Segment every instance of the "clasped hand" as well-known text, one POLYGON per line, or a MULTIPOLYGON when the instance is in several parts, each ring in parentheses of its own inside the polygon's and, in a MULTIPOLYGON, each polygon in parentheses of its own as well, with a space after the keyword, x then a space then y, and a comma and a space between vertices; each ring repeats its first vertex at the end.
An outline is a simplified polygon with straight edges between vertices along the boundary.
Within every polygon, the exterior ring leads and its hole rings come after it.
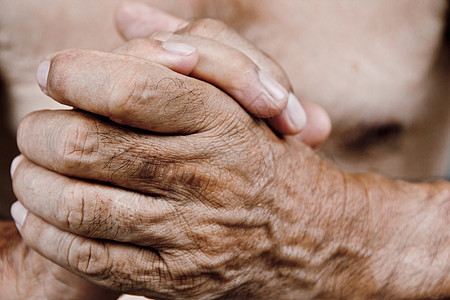
MULTIPOLYGON (((35 250, 59 265, 101 286, 122 292, 130 292, 158 298, 191 298, 271 295, 275 289, 291 289, 297 286, 277 265, 289 264, 288 249, 299 233, 294 225, 304 215, 299 209, 305 189, 317 183, 317 167, 324 163, 296 138, 283 138, 273 132, 264 120, 252 117, 243 107, 255 116, 264 117, 278 116, 268 121, 273 129, 282 133, 296 133, 305 126, 306 116, 278 66, 224 25, 215 21, 202 20, 186 26, 177 33, 158 32, 150 38, 134 40, 110 53, 88 50, 67 50, 53 55, 39 67, 40 83, 44 91, 55 100, 78 109, 67 111, 39 111, 27 116, 21 123, 18 133, 18 143, 22 156, 14 164, 14 190, 20 202, 14 209, 23 211, 24 218, 18 224, 23 239, 35 250), (221 25, 220 32, 234 38, 236 49, 208 36, 221 25), (252 49, 247 55, 238 49, 252 49)), ((325 138, 329 129, 306 127, 302 140, 315 145, 325 138)), ((306 105, 308 115, 318 108, 306 105)))

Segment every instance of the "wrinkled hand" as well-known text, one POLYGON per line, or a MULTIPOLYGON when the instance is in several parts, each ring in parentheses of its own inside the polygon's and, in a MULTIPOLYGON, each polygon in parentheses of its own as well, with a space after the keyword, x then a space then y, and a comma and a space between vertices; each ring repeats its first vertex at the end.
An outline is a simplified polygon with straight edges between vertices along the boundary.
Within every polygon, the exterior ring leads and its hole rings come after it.
MULTIPOLYGON (((318 145, 325 141, 331 130, 331 121, 324 109, 315 103, 306 102, 301 105, 292 92, 292 87, 287 76, 281 67, 252 44, 224 23, 213 19, 201 19, 191 22, 180 19, 141 2, 125 1, 118 8, 116 12, 116 24, 119 31, 127 40, 140 39, 150 36, 156 39, 167 41, 187 43, 197 47, 200 55, 197 68, 190 70, 192 76, 213 84, 226 91, 250 113, 256 117, 269 118, 268 123, 273 130, 284 135, 296 134, 301 141, 313 147, 318 145), (261 87, 261 83, 269 84, 266 90, 261 87), (173 31, 177 34, 168 34, 173 31)), ((155 59, 155 55, 148 51, 148 39, 143 40, 136 40, 119 50, 143 58, 155 59)), ((184 69, 180 73, 187 74, 184 69)))
MULTIPOLYGON (((280 103, 287 100, 289 85, 288 81, 279 67, 257 50, 252 51, 251 55, 258 57, 259 64, 266 68, 271 65, 270 74, 275 74, 286 87, 281 86, 268 76, 258 71, 259 67, 250 59, 237 49, 225 46, 215 41, 190 35, 182 36, 165 33, 153 34, 153 39, 134 40, 115 50, 116 53, 131 55, 157 62, 182 74, 190 74, 198 78, 211 82, 231 94, 256 115, 266 117, 278 111, 280 103), (261 76, 265 76, 267 84, 273 84, 268 90, 262 84, 261 76), (258 76, 248 76, 249 71, 253 71, 258 76), (281 99, 275 99, 271 95, 278 95, 281 99), (231 58, 226 60, 216 59, 220 57, 231 58), (247 70, 245 74, 240 74, 240 70, 247 70), (255 99, 249 103, 248 99, 255 99), (276 104, 274 100, 280 101, 276 104), (279 90, 274 92, 274 88, 279 90)), ((271 123, 278 127, 280 132, 293 133, 302 129, 306 120, 296 98, 290 96, 297 106, 290 104, 291 115, 285 113, 280 117, 272 119, 271 123), (297 117, 301 125, 291 123, 292 113, 300 113, 297 117)), ((200 20, 190 26, 195 29, 197 34, 211 34, 211 30, 218 30, 218 26, 223 26, 222 30, 228 32, 230 36, 238 38, 237 34, 223 24, 212 20, 200 20)), ((327 129, 310 123, 303 132, 303 141, 314 145, 320 143, 328 134, 327 129)), ((76 295, 83 295, 88 287, 89 294, 96 296, 93 291, 102 289, 95 288, 75 277, 71 282, 76 295), (86 285, 85 289, 82 285, 86 285)), ((314 105, 306 104, 306 111, 320 121, 321 113, 320 109, 315 109, 314 105), (314 115, 314 111, 319 111, 318 115, 314 115)), ((71 278, 70 274, 57 268, 55 277, 62 278, 71 278)), ((237 45, 241 48, 250 48, 250 44, 243 40, 237 45)), ((52 263, 44 261, 43 265, 52 263)), ((21 205, 16 204, 13 210, 21 205)), ((67 298, 68 293, 63 292, 67 298)), ((60 295, 55 291, 54 295, 60 295)), ((326 118, 326 114, 321 114, 326 118)))
MULTIPOLYGON (((434 187, 389 181, 376 176, 344 174, 325 163, 293 138, 281 138, 273 134, 264 122, 250 117, 227 95, 208 84, 176 73, 188 74, 191 67, 194 76, 212 83, 231 95, 223 80, 215 80, 198 58, 208 53, 202 45, 214 46, 211 42, 188 37, 200 52, 189 53, 187 61, 159 52, 168 45, 151 39, 129 43, 112 54, 74 50, 56 54, 41 70, 50 65, 49 82, 42 82, 47 93, 56 100, 109 118, 116 123, 82 112, 41 112, 28 116, 21 124, 18 140, 23 155, 13 163, 15 193, 23 204, 15 204, 15 218, 26 243, 58 264, 95 283, 109 288, 161 298, 349 298, 363 299, 393 295, 399 299, 442 297, 448 294, 446 226, 448 186, 434 187), (415 257, 428 260, 422 265, 411 260, 415 257), (432 215, 433 222, 416 223, 432 215), (122 127, 118 123, 138 128, 122 127)), ((252 88, 259 88, 254 76, 238 77, 252 88)), ((181 38, 176 35, 157 33, 154 37, 168 41, 181 38)), ((232 78, 228 72, 221 72, 222 78, 232 78)))
MULTIPOLYGON (((19 227, 23 238, 32 248, 56 263, 97 284, 119 291, 137 293, 160 298, 187 298, 279 294, 279 288, 298 289, 298 278, 284 274, 291 272, 289 246, 303 234, 296 223, 317 205, 308 187, 316 186, 319 165, 325 166, 310 150, 294 139, 280 139, 260 120, 252 118, 229 96, 209 84, 177 73, 157 63, 127 55, 105 53, 87 50, 70 50, 51 56, 49 74, 44 90, 55 100, 108 118, 117 123, 140 129, 125 127, 80 111, 47 111, 34 113, 23 119, 18 132, 18 145, 25 158, 15 162, 14 185, 16 196, 30 212, 19 227), (299 209, 302 199, 306 201, 301 212, 292 212, 299 209), (97 183, 77 179, 93 180, 97 183)), ((327 173, 331 180, 341 180, 341 173, 331 168, 327 173)), ((309 221, 311 226, 320 220, 309 221)))
POLYGON ((113 54, 87 50, 70 50, 53 55, 50 62, 41 64, 42 74, 49 65, 48 81, 41 81, 48 94, 57 101, 106 117, 110 120, 79 111, 37 112, 24 119, 18 131, 18 143, 23 155, 13 163, 15 193, 23 204, 16 203, 14 216, 24 240, 35 250, 61 266, 97 284, 121 292, 129 292, 160 298, 346 298, 362 299, 392 295, 400 299, 442 297, 448 294, 446 227, 448 223, 448 184, 417 185, 391 181, 376 176, 344 174, 322 161, 309 149, 295 139, 276 136, 263 121, 251 117, 229 96, 210 84, 185 76, 167 68, 171 61, 159 57, 160 62, 117 53, 113 54), (418 264, 413 257, 426 259, 425 264, 418 264), (433 222, 415 222, 432 216, 433 222), (425 289, 418 289, 415 283, 420 281, 425 289))

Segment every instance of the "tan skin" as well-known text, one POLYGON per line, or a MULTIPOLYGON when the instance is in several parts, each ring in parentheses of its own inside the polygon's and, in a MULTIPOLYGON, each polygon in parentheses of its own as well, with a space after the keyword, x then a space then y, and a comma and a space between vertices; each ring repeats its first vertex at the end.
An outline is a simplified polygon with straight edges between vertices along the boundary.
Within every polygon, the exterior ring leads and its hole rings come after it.
MULTIPOLYGON (((275 242, 271 236, 262 235, 262 240, 267 237, 269 245, 280 245, 268 252, 269 258, 265 261, 254 261, 250 259, 264 243, 252 245, 247 249, 244 244, 235 239, 231 241, 233 246, 237 244, 243 246, 241 253, 245 254, 248 250, 247 260, 239 260, 239 257, 231 257, 230 261, 235 261, 241 264, 247 261, 258 271, 250 273, 255 275, 247 280, 238 276, 232 281, 230 285, 222 284, 220 288, 213 288, 217 293, 224 293, 233 296, 233 283, 244 282, 249 285, 244 287, 244 291, 239 289, 235 290, 236 296, 241 295, 246 292, 255 297, 262 295, 269 296, 271 292, 280 293, 280 286, 284 286, 289 289, 292 294, 303 297, 312 296, 329 298, 342 296, 347 298, 351 296, 367 298, 371 296, 378 297, 385 295, 394 295, 398 298, 429 297, 434 296, 438 297, 447 295, 448 284, 445 280, 445 270, 446 266, 445 253, 449 253, 444 239, 436 243, 438 234, 449 227, 444 218, 448 213, 448 184, 432 185, 410 185, 405 183, 389 181, 378 177, 368 176, 357 176, 345 174, 322 162, 312 153, 292 139, 281 140, 273 139, 273 135, 268 131, 264 124, 253 124, 254 120, 248 121, 245 114, 234 112, 230 101, 230 108, 233 112, 233 116, 238 116, 239 122, 235 125, 243 135, 236 140, 236 148, 230 153, 224 152, 228 158, 237 150, 243 153, 249 149, 245 144, 255 142, 258 146, 252 145, 252 157, 254 154, 254 149, 261 149, 261 154, 268 146, 273 154, 273 162, 265 164, 265 159, 253 158, 256 164, 263 163, 263 165, 255 169, 262 171, 262 179, 254 178, 255 182, 251 182, 248 186, 258 186, 258 180, 266 181, 264 171, 268 167, 268 173, 274 175, 277 180, 281 180, 282 184, 276 181, 258 197, 258 203, 263 203, 265 208, 262 212, 258 210, 258 206, 248 200, 254 198, 246 195, 236 205, 213 195, 217 194, 212 189, 212 196, 207 196, 206 199, 212 199, 226 205, 225 207, 234 211, 239 209, 256 206, 249 212, 254 212, 255 220, 262 219, 272 227, 276 224, 280 224, 280 233, 273 234, 277 238, 282 237, 282 241, 275 242), (407 285, 412 282, 402 275, 411 273, 413 267, 415 271, 418 267, 410 262, 418 258, 431 257, 426 249, 422 249, 423 245, 433 245, 435 263, 426 263, 427 271, 422 267, 417 278, 412 287, 407 285), (346 201, 345 209, 338 219, 322 218, 316 213, 318 205, 323 205, 324 210, 319 210, 324 216, 328 216, 330 211, 334 217, 336 212, 342 209, 341 199, 346 201), (292 187, 290 195, 277 197, 274 203, 272 197, 264 196, 265 192, 276 196, 282 186, 290 186, 293 179, 295 183, 292 187), (316 244, 324 248, 315 256, 309 257, 307 252, 300 256, 297 249, 307 249, 316 244), (289 266, 288 270, 267 268, 267 262, 274 261, 287 261, 289 266), (314 176, 319 171, 320 182, 326 182, 331 186, 335 186, 336 192, 331 197, 329 189, 325 190, 321 189, 319 184, 314 176), (250 136, 245 136, 245 131, 251 129, 253 133, 261 133, 257 135, 271 141, 260 146, 261 140, 253 141, 250 136), (376 207, 370 210, 375 214, 368 217, 360 212, 365 211, 368 204, 376 207), (417 291, 417 279, 430 289, 417 291), (356 281, 350 276, 356 271, 362 275, 357 278, 362 282, 356 285, 356 281), (308 196, 308 191, 304 191, 304 187, 316 187, 314 195, 308 196), (310 228, 305 232, 299 231, 289 232, 294 228, 310 228), (385 281, 391 283, 377 290, 376 286, 385 281), (423 226, 417 226, 417 220, 427 220, 432 219, 431 223, 420 222, 423 226), (333 264, 329 257, 342 259, 340 263, 333 264), (400 237, 395 240, 385 240, 395 233, 400 237), (301 277, 302 283, 300 285, 298 275, 306 271, 307 277, 301 277), (347 280, 353 283, 334 286, 334 282, 346 282, 347 280), (297 209, 300 203, 303 209, 297 213, 291 213, 297 209), (325 279, 318 280, 317 272, 321 273, 325 279), (406 237, 414 233, 415 240, 410 240, 406 237), (276 288, 266 283, 269 277, 276 288), (286 223, 296 223, 296 226, 282 226, 286 223), (397 231, 400 223, 403 227, 402 233, 397 231), (263 212, 268 210, 271 217, 267 217, 263 212), (293 266, 301 262, 298 271, 293 266), (278 277, 271 272, 276 272, 284 276, 278 277), (308 209, 312 212, 305 217, 305 213, 308 209), (347 267, 342 272, 338 272, 343 266, 347 267), (270 169, 272 163, 278 167, 270 169), (264 284, 268 290, 259 287, 264 284), (287 179, 284 174, 291 173, 287 179), (393 203, 389 198, 396 199, 393 203), (292 173, 293 168, 295 172, 293 177, 292 173), (289 205, 291 201, 296 204, 289 205), (343 289, 344 285, 349 290, 343 289), (295 155, 291 157, 293 150, 295 155), (308 161, 306 167, 304 161, 308 161), (375 191, 370 187, 376 187, 375 191), (439 212, 435 208, 439 206, 439 212), (366 231, 366 227, 372 229, 366 231), (411 251, 406 253, 405 249, 411 251), (395 215, 395 219, 390 217, 395 215), (311 230, 316 228, 321 230, 311 230), (303 236, 300 240, 299 235, 303 236), (300 215, 304 217, 299 219, 300 215), (342 187, 346 188, 345 192, 342 187)), ((77 172, 69 161, 70 170, 65 170, 63 166, 56 165, 52 166, 46 165, 45 156, 37 153, 27 153, 26 146, 22 146, 22 150, 27 157, 46 167, 72 176, 78 174, 67 174, 67 172, 77 172)), ((239 222, 239 213, 235 213, 233 219, 227 219, 225 214, 220 214, 219 224, 224 224, 228 222, 251 225, 256 228, 262 224, 252 221, 251 215, 245 215, 245 219, 239 222)), ((15 174, 20 177, 20 169, 33 170, 40 176, 31 176, 31 178, 44 178, 49 172, 24 160, 19 166, 15 174)), ((37 222, 32 226, 28 226, 29 230, 48 229, 48 224, 40 223, 29 214, 21 233, 26 237, 27 224, 33 224, 28 222, 37 222)), ((230 126, 226 126, 229 119, 223 120, 215 117, 220 124, 208 129, 225 136, 230 136, 230 126)), ((47 215, 34 206, 32 211, 62 229, 69 229, 60 227, 67 226, 67 222, 58 223, 57 217, 47 215)), ((228 171, 231 175, 243 165, 235 161, 236 166, 227 159, 223 161, 228 167, 221 176, 226 176, 228 171)), ((161 296, 161 291, 152 287, 151 280, 145 288, 146 295, 161 296)), ((204 216, 200 211, 199 205, 195 206, 196 218, 209 220, 208 214, 212 212, 209 208, 204 216)), ((192 289, 192 292, 207 296, 214 296, 205 291, 206 287, 201 285, 198 289, 192 289)), ((227 239, 219 234, 229 234, 218 230, 219 241, 227 248, 231 248, 227 243, 227 239)), ((233 184, 232 179, 229 188, 223 190, 235 191, 242 182, 233 184)), ((195 258, 202 261, 202 255, 208 256, 208 247, 204 247, 202 253, 195 258)), ((30 240, 29 243, 42 252, 46 252, 34 241, 30 240)), ((40 150, 32 148, 39 143, 31 143, 32 137, 22 139, 34 145, 28 150, 40 150)), ((200 169, 200 173, 195 173, 200 183, 205 179, 200 169)), ((58 258, 51 256, 50 249, 44 249, 50 252, 46 255, 64 265, 58 258)), ((176 275, 179 269, 173 267, 166 270, 176 275)), ((118 116, 121 123, 127 124, 126 116, 118 116)), ((164 294, 164 296, 177 296, 176 292, 169 289, 169 295, 164 294)), ((113 124, 101 124, 107 128, 118 128, 113 124)), ((125 186, 139 190, 145 188, 138 184, 138 186, 125 186)), ((68 268, 80 272, 76 266, 65 265, 68 268)), ((129 135, 129 131, 125 133, 117 129, 113 129, 118 131, 119 135, 129 135)), ((86 272, 82 273, 91 280, 96 281, 95 277, 90 277, 86 272)), ((93 110, 97 113, 103 113, 93 108, 81 107, 88 110, 93 110)), ((29 117, 27 121, 33 123, 40 122, 29 117)), ((123 278, 119 277, 110 280, 122 282, 123 278)), ((167 245, 161 245, 159 249, 166 250, 167 245)), ((86 128, 86 124, 80 124, 80 129, 86 128)), ((189 288, 189 285, 182 285, 178 288, 189 288)), ((51 113, 47 113, 50 121, 53 117, 51 113)), ((32 129, 27 130, 31 136, 37 136, 32 134, 32 129)), ((131 288, 124 287, 124 290, 135 291, 131 288)), ((203 238, 199 235, 200 240, 211 238, 207 236, 203 238)), ((183 293, 183 297, 188 297, 190 293, 183 293)), ((227 276, 227 272, 222 274, 227 278, 235 278, 227 276)), ((44 147, 45 153, 52 153, 44 147)), ((239 176, 229 176, 235 180, 239 176)), ((168 253, 181 253, 173 250, 168 253)), ((81 226, 82 235, 86 234, 81 226)), ((82 104, 69 102, 77 106, 82 104)), ((96 179, 102 179, 98 173, 96 179)), ((218 269, 214 272, 220 272, 220 263, 218 269)), ((30 210, 33 204, 28 203, 30 210)), ((18 197, 25 199, 30 196, 18 197)), ((62 91, 56 90, 56 95, 62 91)), ((34 119, 40 119, 35 114, 34 119)), ((40 125, 44 128, 50 125, 40 125)), ((173 152, 183 152, 179 149, 173 152)), ((114 173, 120 178, 120 173, 114 173)), ((171 249, 177 249, 174 244, 171 249)), ((127 184, 114 182, 119 185, 127 184)), ((193 284, 198 280, 202 279, 194 279, 193 284)), ((105 148, 105 155, 109 152, 105 148)), ((176 180, 182 182, 183 178, 176 180)), ((170 254, 168 259, 170 267, 170 254)), ((31 231, 28 236, 33 236, 31 231)), ((210 279, 209 283, 215 282, 210 279)), ((199 226, 203 228, 200 221, 199 226)), ((80 54, 85 55, 90 56, 85 53, 80 54)), ((66 59, 70 64, 70 59, 66 59)), ((115 146, 110 146, 112 150, 115 146)), ((159 183, 164 186, 164 182, 159 183)), ((205 243, 210 245, 215 243, 205 243)), ((75 252, 75 257, 79 253, 75 252)), ((103 217, 99 214, 98 218, 103 217)), ((240 236, 235 234, 231 236, 240 236)), ((37 189, 36 193, 40 194, 37 189)), ((259 194, 262 192, 255 191, 259 194)), ((21 172, 27 174, 29 172, 21 172)))
POLYGON ((8 221, 0 221, 0 233, 2 238, 0 243, 1 255, 1 270, 2 278, 0 284, 0 289, 2 293, 2 299, 52 299, 56 300, 61 298, 73 300, 78 299, 115 299, 119 296, 117 293, 100 289, 94 285, 74 275, 48 260, 29 248, 17 233, 15 226, 8 221))
MULTIPOLYGON (((185 19, 207 16, 223 20, 282 65, 290 80, 298 98, 303 102, 310 101, 320 104, 331 114, 334 129, 328 142, 320 148, 322 154, 340 167, 350 171, 381 173, 390 177, 420 180, 446 175, 449 118, 448 83, 448 64, 443 59, 447 57, 442 39, 446 16, 447 1, 436 0, 415 2, 400 0, 394 5, 389 0, 383 0, 359 6, 359 1, 337 2, 332 5, 326 1, 264 1, 257 5, 237 0, 219 0, 208 6, 209 1, 148 0, 152 4, 185 19)), ((120 0, 76 1, 45 0, 37 1, 5 1, 1 15, 0 55, 2 74, 9 85, 10 105, 14 128, 26 113, 37 109, 57 106, 53 101, 40 92, 35 82, 35 71, 41 59, 50 53, 69 48, 88 48, 109 51, 122 43, 113 26, 112 16, 120 0)))
MULTIPOLYGON (((99 294, 105 294, 105 297, 116 297, 114 293, 105 293, 103 289, 99 289, 97 293, 91 294, 92 285, 84 283, 77 278, 74 280, 71 275, 48 261, 43 261, 42 258, 31 251, 29 251, 31 258, 26 261, 30 265, 28 268, 35 266, 39 267, 40 278, 51 278, 43 282, 37 282, 35 286, 22 291, 21 289, 10 290, 9 298, 21 298, 27 295, 36 295, 40 294, 58 298, 61 293, 67 298, 70 294, 75 300, 78 297, 83 297, 83 291, 87 291, 90 297, 98 297, 99 294), (52 286, 52 279, 57 277, 67 278, 66 283, 70 285, 69 292, 57 287, 52 286), (54 287, 57 290, 50 295, 48 295, 48 291, 53 291, 54 287), (74 282, 78 282, 78 289, 74 287, 74 282)), ((168 55, 161 50, 160 43, 155 43, 145 40, 138 40, 127 44, 115 50, 116 53, 124 53, 152 58, 152 60, 159 59, 159 62, 181 73, 191 73, 196 76, 208 79, 210 66, 204 62, 196 64, 197 58, 197 54, 186 57, 181 59, 173 55, 168 55), (159 48, 149 51, 152 46, 159 46, 159 48)), ((325 122, 325 127, 312 125, 305 128, 299 137, 305 142, 313 145, 324 139, 328 134, 327 124, 325 122)), ((259 56, 259 67, 266 69, 274 73, 273 76, 278 76, 285 84, 287 89, 289 89, 289 84, 279 67, 267 58, 262 60, 259 56)), ((202 53, 207 52, 211 52, 210 47, 217 48, 217 43, 210 46, 198 38, 189 38, 189 42, 195 45, 199 51, 203 60, 208 61, 208 57, 202 53)), ((233 86, 233 82, 226 83, 226 79, 231 76, 222 73, 222 81, 218 83, 225 90, 232 88, 238 90, 240 86, 233 86)), ((241 55, 245 59, 239 64, 241 67, 247 65, 246 69, 257 68, 252 61, 241 55)), ((279 121, 274 119, 272 123, 275 127, 278 123, 281 131, 286 128, 285 122, 279 121)), ((309 116, 316 107, 312 104, 305 108, 309 116)), ((20 251, 11 252, 18 253, 16 264, 22 264, 20 251)), ((318 111, 319 114, 313 111, 312 116, 317 119, 314 114, 320 118, 322 112, 318 111)), ((246 80, 238 80, 237 83, 242 84, 246 80)), ((235 50, 227 55, 236 55, 235 50)), ((21 274, 25 274, 27 278, 27 272, 15 272, 21 274)), ((8 285, 8 282, 3 282, 5 289, 8 285)), ((10 248, 14 249, 15 245, 10 243, 10 248)), ((159 39, 165 38, 160 33, 159 39)), ((171 40, 176 39, 175 35, 171 40)), ((28 272, 31 277, 32 272, 28 272)))

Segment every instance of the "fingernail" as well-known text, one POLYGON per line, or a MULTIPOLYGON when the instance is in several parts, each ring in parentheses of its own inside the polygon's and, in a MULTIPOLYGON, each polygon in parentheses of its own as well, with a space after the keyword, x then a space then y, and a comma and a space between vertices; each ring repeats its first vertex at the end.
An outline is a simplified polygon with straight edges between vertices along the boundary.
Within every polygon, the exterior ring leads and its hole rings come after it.
POLYGON ((21 229, 27 216, 28 212, 28 211, 20 202, 16 201, 11 207, 10 211, 11 213, 11 215, 15 222, 16 226, 19 230, 21 229))
POLYGON ((37 72, 37 81, 41 89, 44 93, 48 95, 47 88, 47 81, 50 65, 50 60, 46 59, 42 61, 38 67, 37 72))
POLYGON ((289 93, 288 102, 286 107, 286 111, 287 113, 292 126, 294 129, 299 131, 301 130, 306 126, 307 120, 306 112, 305 111, 299 100, 297 98, 293 93, 289 93))
POLYGON ((18 155, 20 156, 15 157, 11 163, 10 169, 10 173, 12 179, 14 174, 14 173, 19 163, 23 160, 23 156, 22 155, 18 155))
POLYGON ((176 32, 183 30, 187 27, 190 23, 186 21, 186 22, 184 21, 180 23, 175 31, 176 32))
POLYGON ((162 47, 166 50, 174 54, 187 56, 191 54, 196 51, 196 48, 188 44, 176 42, 162 42, 162 47))
POLYGON ((259 70, 258 75, 261 83, 268 93, 275 101, 285 99, 288 97, 288 91, 280 84, 274 79, 270 76, 259 70))

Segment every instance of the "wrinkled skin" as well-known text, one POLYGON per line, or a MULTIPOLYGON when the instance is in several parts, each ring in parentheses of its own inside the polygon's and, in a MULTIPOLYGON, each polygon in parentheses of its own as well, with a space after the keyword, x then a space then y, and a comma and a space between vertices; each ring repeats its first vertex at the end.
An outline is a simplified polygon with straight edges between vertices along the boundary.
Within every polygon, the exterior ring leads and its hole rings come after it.
POLYGON ((449 293, 446 226, 449 207, 450 187, 447 183, 417 185, 387 180, 373 175, 349 175, 326 163, 295 138, 276 136, 262 120, 253 118, 233 99, 212 85, 174 72, 154 62, 126 55, 88 50, 68 50, 50 56, 50 69, 44 89, 54 100, 106 117, 111 121, 78 111, 38 111, 24 118, 18 130, 18 144, 23 156, 16 164, 13 183, 16 195, 28 211, 25 219, 16 218, 23 239, 32 248, 54 262, 102 287, 159 298, 209 299, 214 298, 379 298, 386 294, 398 298, 442 297, 449 293), (417 268, 409 259, 423 257, 424 266, 433 266, 414 275, 423 283, 420 288, 407 275, 417 268), (417 226, 417 220, 432 218, 433 222, 417 226), (116 123, 142 129, 124 128, 116 123))
MULTIPOLYGON (((211 60, 202 52, 207 51, 211 52, 208 48, 215 47, 214 44, 210 45, 201 40, 197 41, 200 38, 190 39, 188 41, 191 45, 195 45, 199 50, 201 59, 206 61, 200 64, 192 71, 193 58, 186 59, 182 62, 180 62, 180 58, 168 57, 162 57, 161 50, 153 49, 153 53, 149 48, 153 45, 158 45, 158 43, 154 43, 144 40, 138 41, 134 41, 115 50, 114 53, 122 53, 136 55, 140 54, 153 60, 157 57, 161 58, 166 66, 170 67, 181 73, 190 73, 202 79, 209 79, 209 69, 213 70, 215 68, 222 68, 222 66, 214 66, 214 61, 212 61, 213 65, 205 63, 211 60)), ((258 51, 253 51, 258 57, 258 63, 264 68, 269 70, 269 72, 274 72, 273 76, 277 76, 285 85, 288 90, 289 88, 289 84, 287 79, 281 76, 285 76, 278 66, 265 57, 263 60, 261 54, 255 53, 258 51)), ((233 86, 232 82, 227 85, 226 86, 227 78, 234 78, 238 84, 246 83, 247 79, 239 80, 239 75, 231 74, 229 75, 225 73, 220 76, 221 81, 216 83, 217 85, 226 90, 233 88, 234 90, 239 91, 239 87, 233 86)), ((200 21, 196 26, 190 27, 190 31, 197 27, 204 28, 207 23, 209 25, 205 27, 213 30, 217 30, 218 26, 226 26, 219 23, 215 24, 210 20, 205 20, 204 22, 200 21)), ((235 58, 236 64, 238 66, 245 69, 251 69, 258 66, 251 67, 252 62, 248 58, 245 60, 245 56, 241 55, 243 59, 241 62, 235 58)), ((92 288, 90 285, 82 282, 78 279, 73 281, 79 283, 79 294, 82 294, 85 285, 92 288)), ((75 291, 77 286, 72 283, 72 287, 69 289, 69 293, 62 293, 67 297, 75 291)), ((51 290, 50 279, 48 283, 43 285, 44 291, 51 290)), ((228 50, 229 54, 225 52, 221 55, 235 56, 237 53, 228 50)), ((70 278, 70 275, 61 270, 57 270, 60 272, 60 276, 64 276, 70 278)), ((329 133, 324 133, 317 141, 323 140, 329 133)), ((311 105, 306 108, 307 112, 311 112, 311 108, 315 107, 311 105)), ((28 293, 35 295, 36 291, 32 290, 28 293)), ((306 128, 302 134, 309 132, 308 128, 306 128)), ((100 288, 97 294, 104 293, 100 288)), ((251 82, 247 82, 251 86, 256 85, 251 82)), ((38 257, 30 251, 32 257, 38 257)), ((228 69, 232 70, 231 65, 227 65, 228 69)), ((197 29, 195 33, 199 34, 201 32, 197 29)), ((170 90, 166 90, 167 94, 171 94, 170 90)), ((318 134, 310 133, 310 137, 318 134)), ((39 258, 35 264, 39 266, 39 258)), ((177 37, 178 41, 185 38, 177 37)), ((77 298, 77 292, 72 296, 77 298)), ((246 45, 240 45, 244 47, 249 47, 246 45)), ((214 51, 220 53, 220 49, 216 49, 219 51, 214 51)), ((46 276, 44 272, 41 276, 46 276)), ((195 117, 201 118, 201 115, 195 117)), ((283 125, 283 122, 277 124, 283 125)), ((315 142, 310 139, 311 143, 315 142)), ((306 138, 304 142, 308 142, 306 138)), ((169 87, 173 88, 170 84, 169 87)), ((162 38, 160 35, 158 38, 162 38)), ((18 294, 17 297, 21 297, 18 294)), ((172 40, 175 36, 171 38, 172 40)))
MULTIPOLYGON (((400 170, 397 165, 397 167, 395 165, 393 167, 390 165, 389 166, 386 164, 387 168, 386 170, 388 170, 392 168, 392 170, 400 170)), ((402 169, 401 172, 407 172, 407 169, 402 169)), ((431 50, 430 50, 432 52, 436 50, 433 50, 433 48, 431 48, 431 50)), ((334 112, 335 113, 335 115, 338 115, 338 113, 337 112, 334 112)), ((391 171, 391 172, 396 172, 396 171, 391 171)), ((433 45, 433 43, 430 44, 433 45)), ((424 72, 424 75, 426 72, 424 72)), ((408 114, 406 114, 407 116, 408 114)), ((310 224, 308 224, 309 226, 310 224)), ((427 69, 427 68, 424 68, 427 69)), ((444 111, 445 112, 445 110, 444 111)), ((433 158, 435 158, 433 157, 433 158)), ((420 75, 420 74, 419 74, 420 75)), ((419 76, 420 77, 420 76, 419 76)), ((419 80, 420 81, 420 80, 419 80)), ((319 97, 320 98, 320 97, 319 97)), ((418 100, 419 101, 419 100, 418 100)), ((439 119, 439 118, 438 119, 439 119)), ((356 127, 355 128, 356 128, 356 127)), ((445 128, 445 127, 444 128, 445 128)), ((347 132, 346 133, 347 133, 347 132)), ((370 144, 369 144, 370 145, 370 144)), ((380 152, 381 153, 381 152, 380 152)), ((432 155, 433 156, 433 155, 432 155)), ((442 164, 441 164, 442 165, 442 164)), ((388 171, 389 172, 389 171, 388 171)), ((405 173, 406 174, 406 173, 405 173)))
MULTIPOLYGON (((397 0, 395 7, 389 1, 360 5, 358 1, 348 2, 344 5, 306 1, 265 1, 254 7, 242 1, 230 0, 215 1, 215 6, 206 1, 146 1, 183 18, 208 16, 224 20, 282 65, 292 83, 294 90, 301 101, 310 101, 320 104, 330 113, 334 126, 329 141, 320 147, 320 154, 346 170, 354 172, 377 172, 388 176, 417 180, 445 176, 448 164, 449 120, 448 62, 444 58, 448 56, 441 39, 445 23, 446 1, 425 1, 418 3, 397 0)), ((0 4, 0 63, 2 75, 8 84, 8 99, 11 113, 5 115, 14 131, 22 117, 33 110, 58 107, 56 103, 41 93, 35 82, 35 71, 41 59, 50 53, 67 48, 90 48, 108 51, 123 43, 112 25, 112 17, 119 0, 77 1, 42 0, 38 1, 11 1, 3 0, 0 4)), ((14 196, 5 188, 8 197, 2 203, 2 214, 6 217, 14 196)), ((13 159, 14 151, 1 147, 5 167, 13 159)), ((9 176, 5 170, 2 176, 2 186, 9 187, 9 176)), ((1 127, 5 132, 11 129, 1 127)), ((9 148, 14 147, 11 140, 9 148)))
MULTIPOLYGON (((444 176, 447 168, 449 114, 448 63, 441 58, 449 57, 442 46, 442 35, 445 25, 445 13, 447 2, 434 0, 418 2, 396 1, 395 5, 388 1, 360 5, 360 1, 349 1, 344 4, 312 1, 259 1, 258 5, 237 0, 197 1, 146 1, 185 19, 207 16, 224 20, 278 62, 286 72, 299 99, 320 104, 330 113, 334 126, 329 142, 321 147, 321 155, 328 157, 335 163, 349 171, 382 173, 389 176, 416 180, 444 176)), ((35 83, 35 71, 41 59, 50 53, 67 48, 89 48, 109 51, 122 43, 112 24, 112 17, 119 0, 77 1, 42 0, 38 1, 5 1, 1 2, 0 18, 1 42, 0 51, 1 68, 11 87, 11 103, 14 128, 26 113, 40 108, 55 107, 54 103, 43 95, 35 83)))

